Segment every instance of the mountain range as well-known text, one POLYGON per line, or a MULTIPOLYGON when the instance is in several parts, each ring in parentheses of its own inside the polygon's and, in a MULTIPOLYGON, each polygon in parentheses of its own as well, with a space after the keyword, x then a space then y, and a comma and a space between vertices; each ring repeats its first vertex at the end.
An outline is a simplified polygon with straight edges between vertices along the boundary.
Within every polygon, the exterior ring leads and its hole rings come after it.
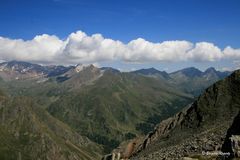
POLYGON ((43 155, 42 159, 99 159, 100 155, 110 152, 120 144, 136 137, 142 137, 154 129, 155 125, 172 116, 183 109, 187 105, 194 102, 201 93, 207 88, 216 82, 230 75, 232 72, 223 72, 217 71, 212 67, 203 72, 195 68, 187 68, 171 73, 157 70, 153 68, 139 70, 131 72, 121 72, 113 68, 108 67, 98 68, 93 65, 59 66, 45 66, 24 62, 12 61, 0 63, 0 87, 4 103, 1 102, 1 111, 0 113, 2 121, 1 130, 2 134, 1 139, 7 139, 0 146, 0 154, 6 159, 15 159, 19 157, 23 159, 34 159, 39 155, 43 155), (10 151, 15 154, 8 156, 10 151), (26 154, 31 151, 35 151, 28 155, 26 154), (45 152, 47 147, 50 152, 45 152), (35 139, 34 135, 38 135, 35 139), (13 142, 17 142, 15 146, 13 142))

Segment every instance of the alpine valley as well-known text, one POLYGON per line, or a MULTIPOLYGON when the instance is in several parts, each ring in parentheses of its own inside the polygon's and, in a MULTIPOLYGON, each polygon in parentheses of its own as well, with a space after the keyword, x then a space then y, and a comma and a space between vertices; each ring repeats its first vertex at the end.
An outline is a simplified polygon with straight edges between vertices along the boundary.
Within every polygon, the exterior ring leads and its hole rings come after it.
POLYGON ((217 157, 203 157, 202 152, 215 151, 230 152, 233 158, 236 153, 229 138, 237 140, 239 132, 240 84, 240 71, 230 72, 220 72, 212 68, 202 71, 192 67, 169 73, 152 68, 126 72, 122 72, 116 69, 108 67, 99 68, 92 65, 60 66, 51 65, 47 66, 17 61, 0 63, 0 159, 9 160, 35 159, 58 160, 92 160, 125 158, 140 159, 176 159, 187 158, 204 159, 208 158, 212 159, 217 157))

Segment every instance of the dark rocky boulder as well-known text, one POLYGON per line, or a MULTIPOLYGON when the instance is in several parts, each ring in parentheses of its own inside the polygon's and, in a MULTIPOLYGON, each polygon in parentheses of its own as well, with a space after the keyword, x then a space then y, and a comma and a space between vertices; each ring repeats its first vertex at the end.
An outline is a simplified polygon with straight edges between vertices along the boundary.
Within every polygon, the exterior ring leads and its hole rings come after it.
POLYGON ((240 155, 240 112, 235 118, 232 125, 231 126, 228 130, 227 133, 224 143, 222 147, 222 151, 226 153, 227 152, 228 152, 232 155, 228 158, 239 157, 240 155))

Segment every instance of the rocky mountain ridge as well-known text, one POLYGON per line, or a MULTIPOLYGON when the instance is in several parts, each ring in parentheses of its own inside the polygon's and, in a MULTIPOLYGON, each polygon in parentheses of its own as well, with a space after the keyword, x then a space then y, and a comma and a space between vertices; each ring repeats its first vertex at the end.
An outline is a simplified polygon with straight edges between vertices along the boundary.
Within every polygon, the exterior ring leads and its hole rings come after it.
MULTIPOLYGON (((73 66, 48 65, 43 66, 43 65, 20 61, 8 61, 10 62, 6 62, 0 63, 0 73, 3 72, 9 73, 11 72, 17 74, 15 73, 22 74, 27 74, 31 77, 30 75, 32 74, 32 77, 40 76, 51 77, 61 75, 67 72, 72 69, 73 69, 77 72, 81 71, 85 68, 94 65, 88 65, 88 66, 81 64, 80 64, 73 66)), ((203 72, 193 67, 188 67, 190 68, 185 68, 181 70, 170 73, 168 73, 164 71, 160 71, 154 68, 142 69, 130 72, 133 73, 140 74, 148 76, 158 75, 166 79, 173 78, 174 76, 172 75, 181 74, 182 74, 190 78, 206 76, 208 74, 214 75, 220 78, 223 78, 229 75, 232 72, 226 71, 222 72, 214 70, 216 69, 212 67, 211 67, 207 69, 203 72)), ((102 71, 109 70, 116 72, 120 72, 119 70, 109 67, 103 67, 99 69, 102 71)))

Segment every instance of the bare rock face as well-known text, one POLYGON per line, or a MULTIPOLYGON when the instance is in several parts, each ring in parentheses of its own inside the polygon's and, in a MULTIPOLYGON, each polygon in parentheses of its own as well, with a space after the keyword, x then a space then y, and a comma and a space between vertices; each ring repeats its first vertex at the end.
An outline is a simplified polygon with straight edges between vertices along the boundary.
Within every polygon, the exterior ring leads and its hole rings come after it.
POLYGON ((178 125, 181 124, 182 121, 188 110, 190 110, 189 106, 184 109, 184 110, 180 112, 175 115, 174 116, 162 121, 160 124, 155 127, 154 131, 149 133, 142 142, 137 146, 135 151, 134 152, 134 153, 141 152, 139 151, 143 150, 148 147, 152 143, 156 141, 161 137, 165 136, 166 135, 173 129, 178 125))

